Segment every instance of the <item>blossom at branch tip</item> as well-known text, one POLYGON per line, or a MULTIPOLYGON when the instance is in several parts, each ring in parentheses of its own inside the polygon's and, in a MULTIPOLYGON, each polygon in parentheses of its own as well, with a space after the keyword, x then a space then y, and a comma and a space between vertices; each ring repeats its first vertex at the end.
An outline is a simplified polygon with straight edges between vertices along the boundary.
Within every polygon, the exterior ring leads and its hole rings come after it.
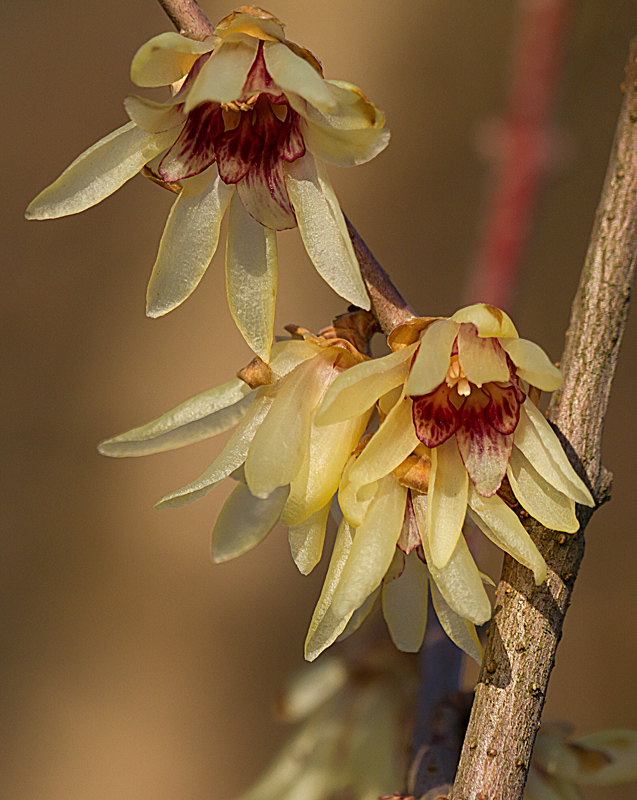
POLYGON ((385 148, 389 139, 384 116, 353 84, 323 78, 320 64, 309 51, 285 39, 282 23, 266 11, 245 5, 217 24, 214 34, 201 41, 176 33, 163 33, 142 46, 133 59, 130 78, 140 87, 171 86, 173 98, 163 103, 136 96, 127 97, 125 107, 131 121, 85 151, 29 205, 26 216, 31 219, 55 218, 83 211, 107 197, 141 170, 180 193, 166 222, 147 292, 147 315, 158 318, 182 303, 198 285, 217 248, 222 218, 229 213, 226 253, 226 282, 229 307, 244 338, 259 356, 268 361, 272 336, 277 280, 276 231, 298 226, 304 245, 318 272, 337 293, 361 308, 369 309, 370 303, 339 204, 324 165, 352 166, 368 161, 385 148))
MULTIPOLYGON (((537 584, 545 580, 547 569, 543 558, 513 510, 498 494, 505 475, 518 502, 526 512, 552 530, 573 532, 579 529, 574 504, 595 505, 590 492, 571 466, 552 428, 527 395, 531 387, 551 392, 561 385, 561 375, 538 346, 519 337, 508 315, 488 305, 478 304, 459 310, 452 318, 418 318, 396 328, 389 337, 392 354, 357 366, 333 383, 316 415, 317 425, 341 422, 379 403, 384 420, 358 458, 347 464, 338 495, 345 516, 353 527, 362 525, 371 498, 411 458, 427 459, 431 465, 426 488, 412 487, 427 494, 426 513, 422 516, 421 532, 428 545, 428 567, 442 570, 454 561, 459 546, 463 547, 462 531, 467 512, 479 528, 503 550, 532 570, 537 584)), ((384 560, 376 572, 376 588, 389 565, 400 529, 396 525, 384 545, 384 560)))
POLYGON ((583 800, 580 786, 606 786, 637 780, 637 730, 603 730, 578 739, 570 739, 571 726, 567 724, 550 723, 542 725, 538 732, 533 751, 527 783, 523 800, 583 800))
POLYGON ((211 466, 195 481, 163 498, 156 507, 161 509, 180 507, 201 497, 228 476, 239 482, 221 509, 212 535, 212 555, 214 562, 223 562, 245 553, 263 540, 279 520, 288 527, 292 556, 300 571, 307 575, 320 560, 331 501, 345 465, 369 420, 371 409, 333 426, 314 426, 314 413, 331 383, 344 370, 367 358, 344 340, 316 337, 306 333, 304 337, 275 343, 269 367, 258 359, 235 379, 189 399, 152 422, 100 443, 99 452, 112 457, 139 456, 173 449, 214 436, 236 426, 234 432, 211 466))

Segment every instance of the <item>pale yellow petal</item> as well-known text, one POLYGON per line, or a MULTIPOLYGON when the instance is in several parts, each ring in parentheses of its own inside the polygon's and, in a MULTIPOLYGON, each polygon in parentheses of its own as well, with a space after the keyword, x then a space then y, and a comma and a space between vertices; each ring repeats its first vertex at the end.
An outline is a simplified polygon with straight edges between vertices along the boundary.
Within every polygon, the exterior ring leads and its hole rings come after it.
POLYGON ((223 432, 239 422, 247 412, 255 398, 255 394, 242 380, 234 378, 224 384, 196 395, 149 423, 104 441, 97 448, 102 455, 114 457, 139 456, 173 449, 202 440, 223 432))
POLYGON ((454 551, 462 530, 466 513, 469 479, 458 449, 455 438, 453 436, 443 444, 431 450, 431 470, 430 474, 427 510, 427 532, 433 565, 440 569, 446 565, 454 551))
POLYGON ((451 320, 438 320, 432 324, 425 330, 406 385, 406 393, 412 396, 417 396, 427 394, 434 390, 444 379, 448 371, 450 364, 451 351, 460 326, 451 320))
POLYGON ((228 103, 238 100, 250 69, 256 57, 257 49, 257 44, 253 39, 239 42, 224 42, 216 49, 201 69, 192 86, 186 98, 185 108, 186 114, 202 102, 228 103))
POLYGON ((497 338, 491 337, 479 337, 475 332, 475 328, 468 324, 462 324, 458 334, 458 355, 460 366, 469 381, 479 386, 492 381, 508 381, 510 376, 505 354, 500 346, 497 338))
POLYGON ((275 490, 265 499, 255 498, 245 483, 239 483, 228 498, 220 511, 213 531, 211 548, 212 560, 216 563, 224 562, 239 556, 253 548, 265 538, 277 522, 288 495, 289 487, 285 486, 275 490))
POLYGON ((527 339, 517 339, 503 339, 500 343, 510 357, 517 369, 517 373, 521 379, 544 391, 553 392, 562 385, 563 380, 561 372, 550 360, 542 348, 527 339))
POLYGON ((285 92, 290 91, 299 95, 321 111, 329 111, 335 107, 336 103, 324 80, 319 74, 308 62, 297 55, 285 44, 276 42, 265 42, 264 47, 264 56, 267 69, 272 79, 285 92))
POLYGON ((469 494, 469 512, 471 517, 486 536, 520 563, 528 568, 533 572, 536 585, 540 585, 547 577, 547 564, 538 549, 513 510, 498 496, 484 497, 478 494, 474 487, 470 485, 469 494))
POLYGON ((130 122, 103 138, 79 156, 60 176, 57 180, 41 192, 29 205, 26 211, 26 219, 41 219, 56 218, 81 212, 105 199, 141 170, 143 166, 173 143, 178 131, 172 130, 161 133, 147 133, 130 122))
POLYGON ((217 248, 221 223, 235 188, 226 184, 219 177, 216 164, 197 176, 186 180, 179 196, 173 205, 161 238, 157 257, 147 289, 147 315, 154 318, 164 315, 178 306, 192 293, 205 273, 217 248))
POLYGON ((382 586, 382 603, 383 613, 393 642, 400 651, 413 653, 418 652, 422 644, 426 627, 428 598, 428 573, 427 568, 415 551, 405 556, 405 567, 401 576, 382 586))
POLYGON ((506 313, 488 304, 478 303, 459 310, 450 318, 458 323, 469 322, 475 324, 481 337, 494 337, 517 338, 518 334, 513 322, 506 313))
POLYGON ((616 729, 600 731, 574 740, 572 744, 565 742, 559 749, 551 766, 555 775, 582 785, 590 785, 603 786, 637 780, 637 731, 616 729))
POLYGON ((355 305, 368 310, 370 306, 370 301, 360 273, 360 268, 347 232, 340 207, 326 176, 319 176, 314 158, 310 153, 286 167, 286 184, 291 202, 295 212, 300 233, 308 255, 319 273, 335 292, 355 305))
POLYGON ((317 412, 315 421, 317 425, 331 425, 358 415, 372 408, 380 396, 401 385, 407 376, 410 358, 418 345, 415 344, 383 357, 370 360, 356 365, 342 372, 330 387, 317 412))
POLYGON ((289 525, 289 543, 293 559, 300 572, 305 575, 309 574, 314 568, 321 558, 327 523, 331 505, 331 501, 303 521, 295 525, 289 525))
POLYGON ((579 522, 575 513, 575 501, 555 488, 542 477, 518 448, 514 447, 510 458, 507 475, 515 496, 526 511, 548 529, 573 533, 579 529, 579 522))
POLYGON ((332 601, 333 610, 338 615, 344 615, 357 609, 380 584, 391 563, 404 518, 407 491, 391 474, 380 480, 378 490, 369 508, 362 525, 356 530, 351 551, 332 601))
POLYGON ((378 487, 377 481, 360 487, 351 484, 344 473, 344 478, 339 489, 338 500, 341 511, 352 527, 358 527, 362 524, 370 504, 376 494, 378 487))
POLYGON ((339 635, 335 641, 341 642, 357 631, 372 611, 382 587, 378 586, 366 599, 359 608, 352 613, 344 629, 339 635))
POLYGON ((479 664, 482 662, 483 652, 473 624, 459 615, 450 608, 432 578, 429 583, 434 608, 443 629, 452 641, 479 664))
POLYGON ((253 494, 258 497, 266 497, 277 487, 289 484, 294 480, 303 463, 309 444, 312 414, 322 395, 332 369, 335 356, 332 352, 324 351, 317 356, 298 365, 281 383, 271 409, 252 441, 245 465, 245 471, 247 482, 253 494))
POLYGON ((162 103, 142 97, 130 95, 125 98, 124 103, 125 110, 133 123, 139 128, 148 132, 155 133, 165 131, 184 123, 185 117, 183 110, 179 104, 162 103))
POLYGON ((176 82, 187 75, 197 59, 201 55, 211 51, 219 40, 213 36, 207 37, 203 42, 185 37, 175 32, 166 32, 154 37, 139 48, 131 63, 131 81, 141 87, 152 87, 167 86, 176 82))
POLYGON ((267 362, 269 358, 273 335, 277 280, 277 252, 275 232, 262 226, 248 214, 236 193, 231 200, 226 251, 226 287, 230 311, 242 335, 254 352, 267 362))

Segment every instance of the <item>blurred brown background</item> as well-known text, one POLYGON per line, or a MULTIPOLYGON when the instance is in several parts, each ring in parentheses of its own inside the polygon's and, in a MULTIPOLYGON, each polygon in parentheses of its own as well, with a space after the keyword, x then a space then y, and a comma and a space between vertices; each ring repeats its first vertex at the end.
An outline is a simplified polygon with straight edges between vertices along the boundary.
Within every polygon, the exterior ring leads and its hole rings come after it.
MULTIPOLYGON (((2 506, 2 739, 0 743, 0 797, 15 800, 164 800, 235 797, 260 772, 287 731, 270 717, 271 699, 284 676, 302 663, 302 642, 324 569, 304 580, 293 567, 282 528, 246 557, 214 567, 207 552, 212 523, 229 486, 180 511, 155 512, 153 502, 202 473, 223 443, 217 440, 147 459, 115 461, 99 457, 94 446, 102 439, 149 420, 182 400, 228 378, 251 357, 229 317, 224 298, 222 255, 218 253, 203 283, 184 306, 159 321, 144 318, 145 287, 172 196, 138 177, 92 211, 56 222, 26 223, 21 216, 29 200, 87 146, 126 121, 121 99, 134 89, 127 78, 130 59, 141 42, 171 27, 155 1, 23 0, 0 7, 5 63, 2 314, 4 355, 2 506)), ((289 36, 316 52, 328 76, 354 81, 386 112, 394 137, 388 150, 368 166, 331 173, 344 208, 410 301, 424 314, 451 314, 461 303, 466 271, 476 251, 488 169, 476 152, 477 129, 504 110, 515 7, 511 0, 325 0, 319 3, 270 0, 268 8, 286 22, 289 36)), ((580 0, 573 15, 556 111, 565 153, 542 197, 515 314, 520 333, 541 343, 557 360, 609 152, 629 38, 637 32, 637 6, 633 0, 580 0)), ((606 426, 604 463, 615 473, 614 500, 594 517, 544 716, 572 719, 580 734, 606 727, 637 727, 634 498, 636 325, 631 325, 624 345, 606 426)), ((317 330, 345 307, 309 266, 296 231, 281 235, 277 328, 291 321, 317 330)), ((589 797, 624 799, 635 797, 635 785, 590 793, 589 797)), ((233 6, 211 0, 202 5, 213 22, 230 12, 233 6)))

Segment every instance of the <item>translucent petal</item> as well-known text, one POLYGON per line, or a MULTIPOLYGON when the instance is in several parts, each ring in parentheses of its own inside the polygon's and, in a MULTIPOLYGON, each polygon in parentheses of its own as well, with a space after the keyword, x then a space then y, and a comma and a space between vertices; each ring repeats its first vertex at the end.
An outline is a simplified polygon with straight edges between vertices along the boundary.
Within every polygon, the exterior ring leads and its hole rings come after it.
POLYGON ((286 166, 286 182, 289 196, 295 211, 300 233, 307 252, 317 271, 338 294, 357 306, 369 310, 370 302, 350 239, 347 233, 341 210, 324 170, 319 174, 320 166, 310 154, 286 166))
POLYGON ((595 503, 587 487, 574 470, 569 461, 554 431, 542 414, 528 399, 521 408, 520 421, 516 430, 514 442, 544 479, 576 502, 593 508, 595 503))
POLYGON ((225 42, 215 50, 212 55, 203 66, 186 99, 185 108, 186 113, 201 103, 206 102, 231 103, 239 98, 249 71, 256 57, 257 51, 257 42, 242 41, 233 43, 225 42))
POLYGON ((405 460, 419 444, 414 428, 412 418, 412 403, 410 398, 405 398, 394 406, 365 448, 350 468, 348 477, 352 485, 358 487, 375 482, 389 473, 405 460))
POLYGON ((357 609, 380 584, 392 561, 404 518, 406 498, 406 491, 391 474, 380 480, 378 490, 369 508, 362 525, 356 530, 351 551, 332 601, 332 605, 335 613, 344 615, 357 609))
POLYGON ((601 786, 637 780, 637 731, 620 729, 599 731, 571 742, 565 742, 558 750, 554 761, 551 765, 554 775, 583 785, 594 785, 601 786))
POLYGON ((256 222, 244 208, 238 196, 233 196, 230 209, 226 253, 226 285, 229 305, 233 317, 242 335, 254 352, 268 362, 273 335, 277 280, 277 253, 275 233, 256 222))
POLYGON ((483 652, 473 624, 454 612, 447 604, 432 578, 429 583, 434 607, 442 628, 452 641, 480 665, 482 661, 483 652))
POLYGON ((295 525, 291 525, 289 529, 289 543, 293 559, 300 572, 304 575, 308 575, 314 568, 321 558, 325 536, 327 522, 331 505, 331 497, 330 502, 303 521, 295 525))
POLYGON ((155 133, 165 131, 184 123, 185 119, 182 106, 178 104, 157 102, 146 98, 132 95, 126 97, 124 101, 125 110, 133 123, 139 128, 148 132, 155 133))
POLYGON ((139 456, 173 449, 205 439, 227 430, 241 420, 248 410, 255 398, 255 394, 244 382, 236 377, 227 382, 190 398, 153 421, 122 434, 103 441, 97 448, 102 455, 114 457, 139 456))
POLYGON ((460 365, 469 381, 479 386, 491 381, 509 381, 509 367, 507 363, 505 354, 496 337, 480 337, 475 326, 471 324, 461 324, 458 336, 458 354, 460 365))
POLYGON ((317 425, 330 425, 348 419, 372 408, 380 396, 385 394, 403 383, 408 372, 409 360, 418 345, 412 345, 389 355, 363 362, 342 372, 330 387, 317 412, 315 421, 317 425))
POLYGON ((343 480, 339 489, 338 502, 343 514, 353 527, 359 527, 363 521, 370 503, 374 497, 378 488, 377 481, 360 487, 350 484, 344 472, 343 480))
POLYGON ((131 63, 131 81, 141 87, 152 87, 167 86, 176 82, 187 75, 199 56, 212 50, 218 41, 217 37, 207 37, 205 41, 194 40, 175 32, 167 32, 154 37, 139 48, 131 63))
POLYGON ((351 615, 351 612, 344 615, 336 615, 331 607, 333 595, 339 582, 352 545, 353 532, 344 516, 339 526, 330 562, 320 596, 311 621, 305 643, 305 657, 308 661, 312 661, 318 657, 320 653, 332 644, 344 629, 351 615))
POLYGON ((197 479, 190 484, 162 498, 155 507, 159 509, 180 507, 204 496, 210 489, 237 469, 244 463, 251 442, 257 430, 263 421, 273 402, 273 398, 265 394, 256 398, 252 406, 231 436, 226 445, 210 467, 197 479))
POLYGON ((160 152, 170 146, 177 136, 178 131, 172 130, 161 133, 147 133, 130 122, 103 138, 79 156, 60 176, 57 180, 41 192, 29 205, 26 211, 26 219, 41 219, 56 218, 81 212, 98 203, 114 192, 137 173, 160 152))
POLYGON ((404 652, 418 652, 421 646, 426 628, 428 596, 427 592, 428 580, 428 572, 426 567, 414 551, 405 557, 405 569, 399 578, 383 585, 382 594, 382 604, 383 612, 392 640, 398 649, 404 652))
POLYGON ((463 463, 454 436, 438 447, 431 449, 431 470, 430 474, 427 510, 427 530, 433 565, 440 569, 446 565, 454 551, 462 530, 466 513, 469 478, 463 463))
POLYGON ((218 176, 216 165, 203 173, 187 180, 169 215, 161 240, 157 257, 147 290, 147 315, 154 318, 164 315, 182 303, 194 290, 203 276, 217 248, 221 222, 234 191, 234 187, 226 185, 218 176))
POLYGON ((324 351, 313 359, 303 362, 287 375, 281 383, 273 406, 252 441, 245 465, 246 478, 252 492, 256 497, 267 497, 276 487, 290 484, 295 478, 303 463, 309 445, 312 414, 323 393, 332 371, 335 353, 324 351))
POLYGON ((547 577, 547 565, 536 546, 513 510, 507 506, 501 498, 497 496, 486 498, 478 494, 472 486, 469 492, 469 515, 488 538, 520 563, 528 568, 533 572, 536 585, 540 585, 547 577))
POLYGON ((544 391, 553 392, 562 385, 563 380, 561 372, 550 360, 542 348, 529 340, 517 338, 518 339, 502 339, 501 344, 508 354, 516 367, 518 376, 522 379, 544 391))
POLYGON ((428 394, 438 387, 445 377, 449 368, 452 347, 459 330, 459 326, 451 320, 438 320, 428 327, 423 335, 406 384, 406 394, 415 396, 428 394))
POLYGON ((513 322, 506 313, 488 304, 478 303, 459 310, 450 318, 459 323, 473 323, 477 328, 479 337, 494 337, 517 338, 518 334, 513 322))
POLYGON ((306 61, 295 54, 286 44, 275 42, 265 42, 264 47, 264 57, 268 72, 272 78, 285 92, 290 91, 299 95, 320 110, 329 111, 335 107, 336 103, 324 80, 314 68, 306 61))
POLYGON ((311 340, 292 339, 273 343, 271 350, 271 355, 269 366, 277 376, 282 377, 287 374, 302 362, 320 353, 323 348, 311 340))
POLYGON ((342 632, 338 637, 336 641, 341 642, 358 630, 373 610, 376 601, 381 590, 380 585, 376 590, 369 595, 359 608, 357 608, 349 618, 346 626, 342 632))
POLYGON ((552 530, 563 531, 571 533, 579 530, 579 524, 575 512, 575 501, 560 492, 544 479, 534 468, 520 450, 514 447, 507 472, 511 486, 516 497, 524 509, 544 526, 552 530))
POLYGON ((264 499, 254 497, 245 483, 239 483, 226 501, 219 514, 213 531, 211 548, 212 558, 215 563, 221 563, 239 556, 253 548, 265 538, 277 522, 289 492, 289 486, 279 487, 264 499))

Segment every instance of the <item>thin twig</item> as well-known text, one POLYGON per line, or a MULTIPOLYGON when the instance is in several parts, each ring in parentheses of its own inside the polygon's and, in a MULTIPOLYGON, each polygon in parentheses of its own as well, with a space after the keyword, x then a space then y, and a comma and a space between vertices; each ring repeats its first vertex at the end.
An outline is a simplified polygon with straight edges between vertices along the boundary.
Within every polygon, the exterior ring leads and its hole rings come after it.
MULTIPOLYGON (((551 672, 573 586, 584 552, 584 528, 591 516, 590 509, 579 508, 581 528, 577 535, 557 534, 531 520, 524 523, 549 564, 549 577, 543 586, 535 587, 530 572, 506 556, 479 683, 452 795, 457 800, 521 800, 530 759, 551 672)), ((610 497, 610 476, 601 465, 601 436, 612 382, 629 309, 637 250, 637 38, 631 44, 623 101, 605 182, 572 314, 562 364, 565 384, 552 400, 549 415, 575 467, 584 469, 599 505, 610 497)))
MULTIPOLYGON (((353 226, 347 221, 349 233, 361 268, 361 272, 372 301, 372 311, 384 333, 388 333, 399 324, 416 315, 416 313, 400 294, 353 226)), ((159 0, 162 7, 177 29, 194 38, 202 38, 213 32, 214 27, 207 18, 195 0, 159 0)))

